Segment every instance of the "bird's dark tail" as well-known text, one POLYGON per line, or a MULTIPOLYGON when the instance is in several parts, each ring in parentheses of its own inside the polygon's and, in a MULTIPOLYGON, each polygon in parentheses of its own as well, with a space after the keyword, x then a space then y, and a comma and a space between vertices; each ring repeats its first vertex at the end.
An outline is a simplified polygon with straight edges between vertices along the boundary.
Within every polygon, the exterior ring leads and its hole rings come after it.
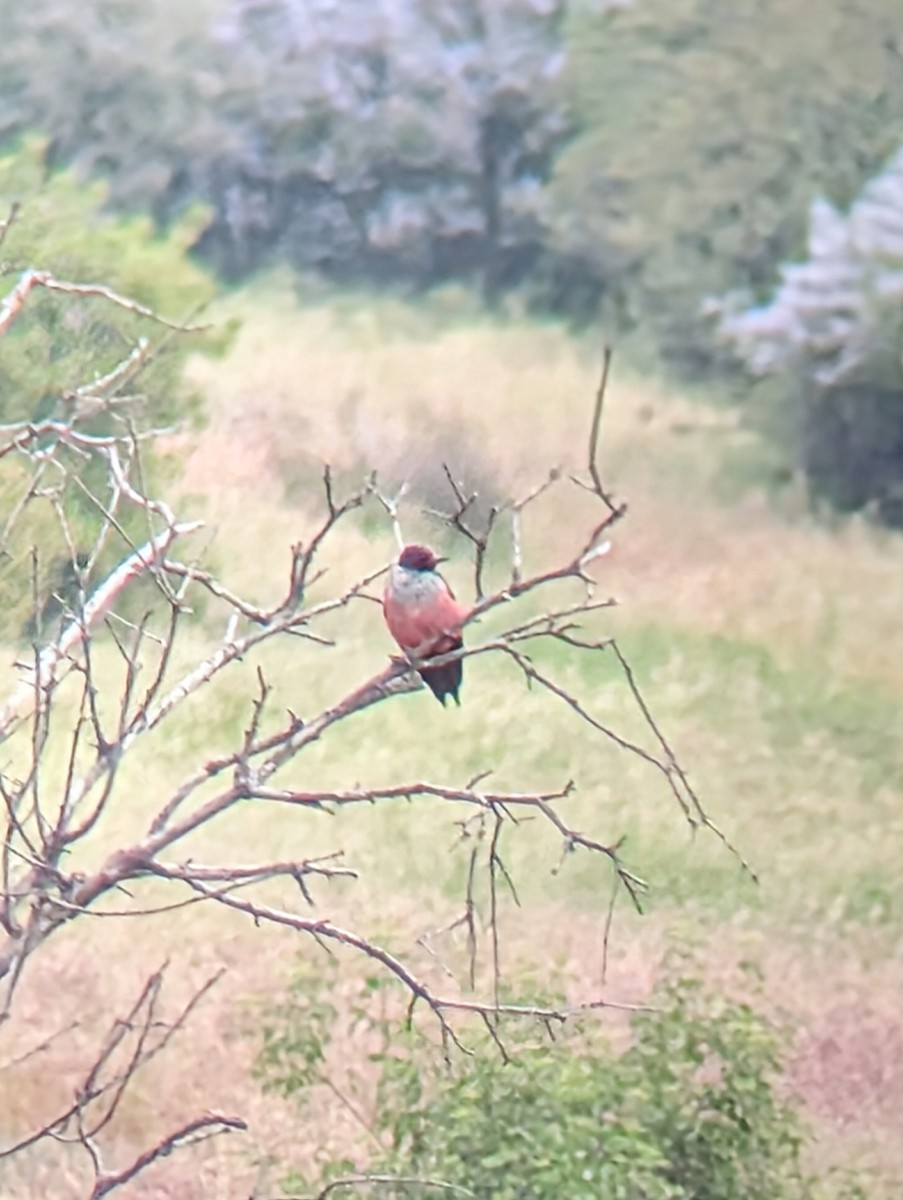
MULTIPOLYGON (((457 705, 460 706, 459 693, 463 677, 463 659, 459 659, 434 667, 423 667, 419 672, 423 680, 444 707, 448 696, 452 697, 457 705)), ((442 655, 460 649, 463 645, 463 639, 459 637, 443 648, 442 655)))

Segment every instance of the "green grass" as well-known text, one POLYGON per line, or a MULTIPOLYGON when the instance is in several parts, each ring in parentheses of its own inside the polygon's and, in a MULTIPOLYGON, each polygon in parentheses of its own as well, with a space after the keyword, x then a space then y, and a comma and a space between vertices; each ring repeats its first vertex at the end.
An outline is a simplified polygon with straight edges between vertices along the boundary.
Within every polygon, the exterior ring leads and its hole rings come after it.
MULTIPOLYGON (((536 686, 528 689, 517 668, 499 656, 481 656, 467 663, 462 709, 442 710, 425 690, 367 711, 332 730, 276 777, 287 788, 347 788, 424 781, 456 787, 487 769, 496 790, 554 789, 573 779, 577 791, 560 809, 573 828, 609 844, 626 836, 625 859, 650 885, 649 907, 660 912, 691 905, 701 921, 721 921, 739 908, 803 933, 811 920, 875 922, 897 938, 903 923, 903 887, 897 866, 903 749, 897 734, 897 697, 882 684, 835 680, 818 662, 781 663, 765 644, 694 630, 644 625, 626 628, 619 641, 655 717, 711 816, 761 877, 756 887, 710 830, 690 831, 660 772, 582 722, 569 708, 536 686)), ((246 853, 275 854, 289 828, 306 853, 325 853, 340 844, 351 861, 389 887, 436 885, 449 898, 459 893, 469 844, 457 845, 460 812, 423 799, 349 809, 332 818, 248 803, 191 842, 213 858, 239 837, 246 853)), ((122 797, 134 778, 143 780, 139 795, 112 808, 109 822, 86 852, 92 858, 145 820, 194 766, 237 744, 249 719, 252 665, 241 664, 186 705, 182 719, 147 739, 124 769, 122 797)), ((274 692, 270 722, 275 728, 287 707, 310 715, 381 665, 388 648, 380 624, 374 620, 348 647, 331 650, 294 643, 261 656, 274 692)), ((507 830, 504 850, 527 904, 547 898, 590 911, 604 909, 608 896, 606 863, 584 852, 569 856, 559 873, 560 836, 540 821, 507 830)), ((576 695, 605 727, 654 753, 661 753, 611 652, 582 654, 556 644, 539 644, 532 654, 538 669, 576 695)))

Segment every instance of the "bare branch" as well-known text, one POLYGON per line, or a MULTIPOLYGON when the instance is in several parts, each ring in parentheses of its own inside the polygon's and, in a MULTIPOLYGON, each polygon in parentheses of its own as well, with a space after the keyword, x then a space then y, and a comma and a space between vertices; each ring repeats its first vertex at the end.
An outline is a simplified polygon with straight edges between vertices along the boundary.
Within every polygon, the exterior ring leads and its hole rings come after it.
POLYGON ((47 271, 31 269, 24 271, 16 285, 0 305, 0 337, 4 334, 20 311, 28 295, 34 288, 43 287, 49 291, 85 297, 98 297, 116 306, 146 318, 164 327, 181 333, 202 332, 209 329, 210 325, 198 325, 182 324, 164 318, 153 310, 129 298, 102 284, 78 283, 60 280, 47 271))
MULTIPOLYGON (((97 1188, 108 1182, 116 1186, 135 1176, 134 1164, 123 1172, 107 1175, 100 1167, 99 1152, 93 1140, 111 1121, 127 1089, 140 1069, 165 1049, 173 1038, 186 1024, 198 1004, 223 974, 217 971, 191 997, 172 1022, 163 1021, 157 1014, 165 967, 149 976, 125 1018, 113 1022, 93 1062, 76 1090, 74 1100, 65 1110, 28 1136, 0 1150, 0 1160, 10 1157, 46 1138, 81 1145, 91 1157, 98 1175, 97 1188)), ((135 1160, 146 1165, 162 1156, 168 1138, 135 1160)), ((92 1195, 103 1195, 112 1188, 106 1186, 92 1195)), ((170 1148, 174 1148, 182 1135, 176 1134, 170 1148)))
POLYGON ((529 1017, 562 1023, 579 1013, 608 1008, 623 1011, 645 1011, 647 1006, 616 1002, 600 999, 559 1009, 530 1005, 484 1003, 437 995, 408 969, 402 961, 378 944, 350 930, 343 929, 327 919, 303 918, 285 910, 227 893, 213 893, 198 880, 185 879, 188 886, 221 904, 250 916, 255 922, 279 925, 344 945, 379 963, 407 989, 414 1005, 420 1000, 429 1008, 438 1020, 443 1032, 459 1045, 447 1014, 456 1013, 493 1016, 529 1017))
POLYGON ((18 202, 13 202, 10 206, 7 217, 0 222, 0 246, 1 248, 5 239, 21 211, 21 204, 18 202))
POLYGON ((175 524, 153 538, 128 557, 95 591, 85 604, 84 611, 67 625, 57 641, 50 644, 41 652, 33 672, 13 693, 0 713, 0 741, 7 735, 12 725, 21 715, 21 708, 31 694, 43 692, 53 684, 58 666, 87 636, 90 629, 110 608, 127 584, 139 576, 159 565, 174 540, 204 527, 202 522, 192 521, 175 524))
POLYGON ((399 506, 409 490, 409 483, 405 480, 394 497, 388 497, 376 489, 374 480, 374 495, 389 516, 392 524, 393 535, 399 552, 404 547, 405 543, 399 518, 399 506))
POLYGON ((493 529, 499 510, 494 506, 489 509, 483 529, 476 529, 467 518, 478 498, 477 492, 466 497, 460 485, 454 478, 448 465, 443 462, 443 468, 456 502, 456 508, 449 514, 436 514, 472 544, 474 557, 474 588, 477 601, 483 598, 483 575, 485 560, 493 529))
POLYGON ((172 1132, 136 1158, 126 1167, 116 1172, 104 1172, 98 1175, 91 1193, 91 1200, 99 1200, 130 1181, 152 1164, 168 1156, 176 1150, 208 1139, 217 1135, 235 1132, 247 1132, 248 1126, 242 1118, 213 1113, 193 1120, 172 1132))

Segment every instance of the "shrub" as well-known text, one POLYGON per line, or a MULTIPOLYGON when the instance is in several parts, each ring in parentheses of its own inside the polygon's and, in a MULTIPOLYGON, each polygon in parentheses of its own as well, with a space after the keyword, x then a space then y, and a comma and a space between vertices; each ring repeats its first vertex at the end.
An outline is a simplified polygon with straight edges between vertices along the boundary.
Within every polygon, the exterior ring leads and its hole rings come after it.
MULTIPOLYGON (((149 352, 140 368, 125 376, 116 404, 96 404, 97 415, 82 420, 83 432, 103 436, 133 420, 136 429, 165 425, 198 414, 197 400, 181 382, 184 365, 190 350, 225 345, 225 337, 178 337, 146 317, 93 295, 66 294, 35 286, 0 341, 0 422, 31 421, 64 416, 80 401, 78 391, 123 363, 145 337, 149 352)), ((197 233, 199 214, 161 236, 149 218, 115 216, 106 211, 107 188, 101 183, 83 184, 70 172, 48 172, 45 142, 33 138, 0 158, 0 220, 19 202, 22 210, 6 234, 0 273, 7 280, 3 292, 10 292, 26 269, 45 271, 65 282, 109 287, 166 316, 187 319, 212 298, 216 290, 210 275, 188 259, 186 249, 197 233)), ((109 501, 104 471, 73 446, 61 447, 40 487, 28 492, 29 470, 11 454, 4 458, 0 472, 0 494, 11 517, 1 537, 0 586, 3 614, 0 633, 16 635, 34 618, 33 584, 37 582, 38 606, 55 618, 73 598, 71 536, 78 554, 88 550, 105 518, 100 507, 109 501), (31 546, 40 542, 41 559, 32 567, 31 546), (23 508, 18 503, 23 491, 29 495, 23 508)), ((125 513, 123 531, 141 541, 146 535, 146 522, 136 513, 125 513)), ((114 557, 126 548, 112 537, 105 553, 114 557)), ((142 467, 152 477, 158 466, 148 452, 142 467)))
MULTIPOLYGON (((15 201, 23 207, 5 243, 2 274, 8 278, 28 267, 48 271, 60 279, 81 283, 100 282, 171 318, 188 318, 213 298, 216 288, 210 275, 187 257, 187 250, 205 219, 200 208, 162 237, 149 217, 120 217, 107 211, 108 188, 100 181, 85 183, 71 171, 49 171, 46 142, 32 137, 0 157, 0 220, 15 201)), ((38 289, 30 294, 25 308, 4 339, 0 373, 0 419, 33 418, 49 412, 62 394, 111 369, 131 350, 140 335, 159 331, 147 319, 94 297, 62 296, 38 289)), ((184 413, 190 397, 179 381, 186 357, 196 345, 190 339, 160 337, 161 344, 140 379, 149 417, 164 422, 184 413)))
MULTIPOLYGON (((620 1052, 588 1021, 550 1042, 519 1025, 499 1031, 511 1057, 506 1063, 488 1035, 477 1043, 475 1056, 456 1059, 452 1071, 444 1073, 439 1055, 413 1034, 403 1045, 396 1037, 381 1055, 376 1130, 389 1147, 382 1161, 369 1164, 374 1173, 444 1181, 484 1200, 595 1200, 599 1197, 652 1200, 801 1200, 818 1190, 800 1162, 806 1133, 797 1108, 779 1089, 783 1032, 749 1006, 711 993, 695 978, 673 977, 660 986, 653 1009, 634 1016, 630 1046, 620 1052)), ((260 1068, 270 1088, 305 1099, 327 1059, 328 1030, 338 1010, 316 998, 297 1003, 271 1011, 260 1068)), ((348 1171, 354 1165, 344 1160, 326 1165, 326 1177, 348 1171)), ((386 1194, 412 1195, 407 1187, 386 1194)))

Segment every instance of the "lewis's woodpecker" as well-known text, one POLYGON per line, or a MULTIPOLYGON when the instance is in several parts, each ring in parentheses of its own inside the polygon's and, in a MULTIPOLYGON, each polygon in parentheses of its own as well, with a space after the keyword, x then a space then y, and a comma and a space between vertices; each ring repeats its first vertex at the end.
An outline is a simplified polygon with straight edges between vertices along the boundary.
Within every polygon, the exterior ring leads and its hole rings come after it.
MULTIPOLYGON (((448 584, 436 568, 440 561, 428 547, 415 544, 404 547, 397 562, 391 567, 383 598, 383 610, 389 630, 403 651, 411 657, 422 660, 443 655, 462 647, 461 627, 467 616, 467 609, 458 602, 448 584)), ((419 674, 443 706, 449 694, 460 705, 459 690, 462 682, 463 662, 458 659, 443 665, 419 668, 419 674)))

